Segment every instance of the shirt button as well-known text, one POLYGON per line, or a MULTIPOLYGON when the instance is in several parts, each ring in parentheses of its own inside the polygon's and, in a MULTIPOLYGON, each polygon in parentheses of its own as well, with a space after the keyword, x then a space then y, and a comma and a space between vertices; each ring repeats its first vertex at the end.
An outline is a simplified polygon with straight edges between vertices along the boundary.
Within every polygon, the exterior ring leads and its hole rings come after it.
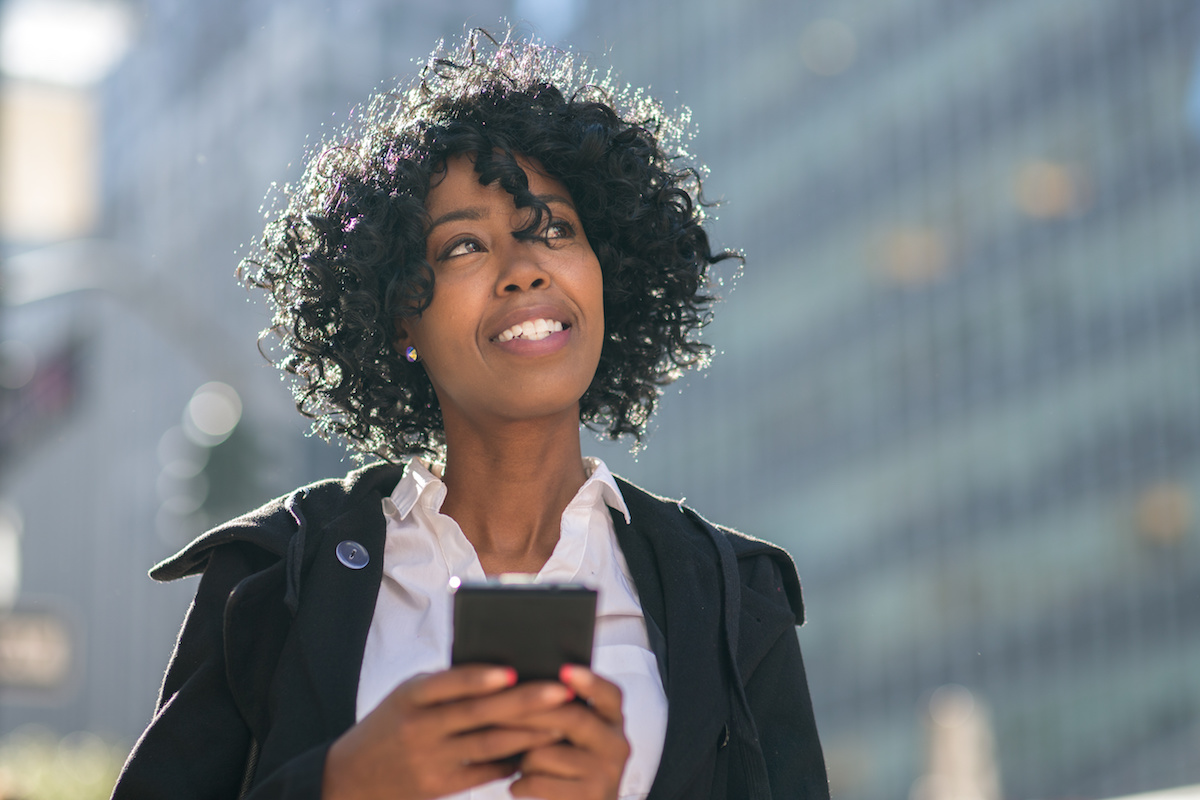
POLYGON ((365 567, 370 561, 369 555, 365 547, 352 540, 344 540, 337 545, 335 552, 338 560, 346 567, 357 570, 365 567))

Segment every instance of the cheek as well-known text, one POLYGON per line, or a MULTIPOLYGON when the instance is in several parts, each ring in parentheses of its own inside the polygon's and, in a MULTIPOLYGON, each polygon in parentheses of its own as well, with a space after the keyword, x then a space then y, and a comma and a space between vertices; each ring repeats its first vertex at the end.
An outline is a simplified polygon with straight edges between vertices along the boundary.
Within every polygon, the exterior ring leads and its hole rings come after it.
POLYGON ((446 342, 470 334, 468 319, 470 315, 470 295, 460 291, 453 281, 440 279, 431 302, 420 318, 415 327, 414 335, 425 341, 427 346, 436 346, 438 342, 446 342))
POLYGON ((593 299, 593 308, 602 334, 606 327, 606 323, 604 311, 604 288, 603 275, 597 262, 591 272, 591 278, 589 290, 589 294, 593 299))

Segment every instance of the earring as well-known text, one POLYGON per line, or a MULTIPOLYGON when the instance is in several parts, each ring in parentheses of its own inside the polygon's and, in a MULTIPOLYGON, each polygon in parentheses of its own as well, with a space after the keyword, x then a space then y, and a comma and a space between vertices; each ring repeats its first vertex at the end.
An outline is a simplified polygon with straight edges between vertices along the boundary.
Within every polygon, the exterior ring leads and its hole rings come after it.
POLYGON ((404 358, 410 363, 415 363, 419 360, 419 356, 415 347, 413 346, 407 346, 404 351, 404 358))

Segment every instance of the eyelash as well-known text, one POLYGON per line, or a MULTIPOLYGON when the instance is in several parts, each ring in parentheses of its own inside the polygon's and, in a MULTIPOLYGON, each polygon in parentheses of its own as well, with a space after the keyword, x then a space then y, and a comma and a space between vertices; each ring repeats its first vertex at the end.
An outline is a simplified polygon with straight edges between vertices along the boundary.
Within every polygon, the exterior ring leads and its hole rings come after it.
MULTIPOLYGON (((546 240, 553 241, 574 237, 576 229, 572 223, 564 219, 552 219, 546 227, 546 240), (557 228, 561 230, 560 235, 551 237, 550 232, 557 228)), ((439 260, 444 260, 455 257, 454 251, 464 244, 471 244, 482 249, 482 245, 473 237, 466 236, 453 240, 444 248, 439 260)))

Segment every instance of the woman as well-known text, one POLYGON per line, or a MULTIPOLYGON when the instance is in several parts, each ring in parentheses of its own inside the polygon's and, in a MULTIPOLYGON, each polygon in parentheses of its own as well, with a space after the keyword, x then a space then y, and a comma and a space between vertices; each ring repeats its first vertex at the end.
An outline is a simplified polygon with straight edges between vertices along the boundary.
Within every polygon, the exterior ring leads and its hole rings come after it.
POLYGON ((270 295, 300 409, 319 431, 383 459, 340 480, 316 483, 210 532, 151 573, 159 580, 204 573, 162 687, 157 714, 131 755, 113 797, 538 798, 828 797, 827 785, 794 627, 803 620, 799 586, 789 556, 771 545, 709 524, 689 510, 614 478, 601 462, 581 457, 579 425, 640 440, 662 385, 708 356, 695 334, 708 321, 707 268, 735 254, 712 251, 703 228, 697 171, 676 165, 674 121, 640 95, 582 81, 568 55, 476 34, 451 56, 433 60, 413 90, 377 98, 350 138, 318 154, 244 275, 270 295), (449 668, 450 576, 475 579, 512 571, 599 587, 593 668, 566 666, 557 682, 517 683, 511 669, 480 665, 449 668), (413 452, 434 458, 395 465, 413 452))

